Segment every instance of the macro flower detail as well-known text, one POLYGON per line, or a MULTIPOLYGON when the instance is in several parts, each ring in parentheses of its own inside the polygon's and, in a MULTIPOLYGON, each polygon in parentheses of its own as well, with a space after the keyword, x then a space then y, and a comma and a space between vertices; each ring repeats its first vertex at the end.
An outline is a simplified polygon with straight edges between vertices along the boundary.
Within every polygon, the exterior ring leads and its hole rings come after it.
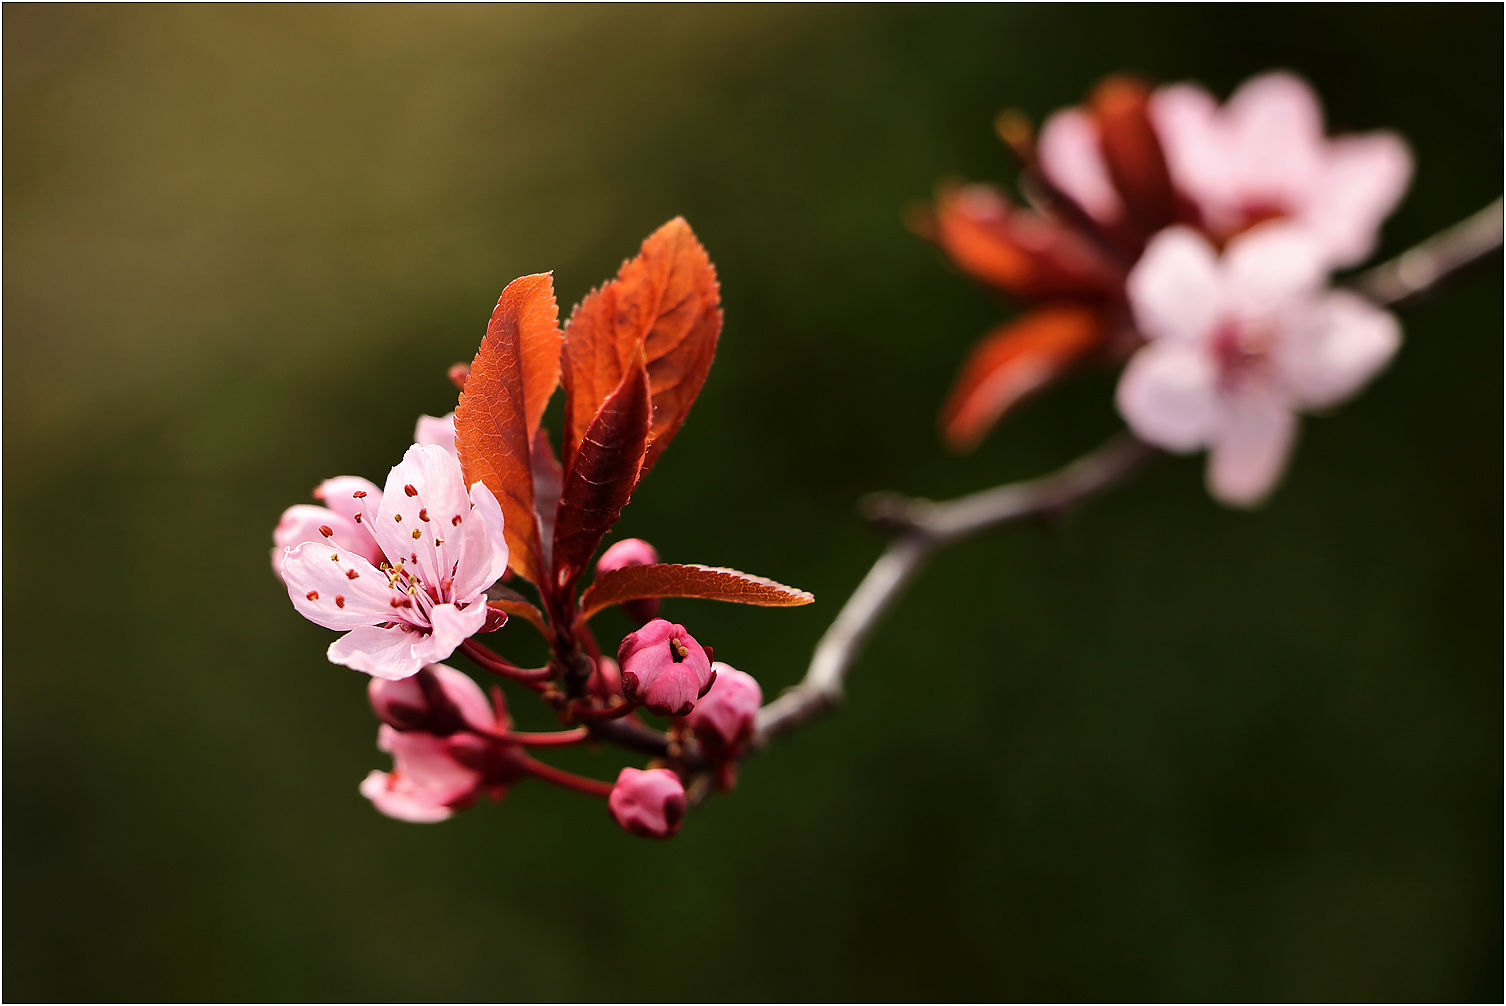
POLYGON ((697 699, 707 694, 717 676, 705 649, 681 626, 662 619, 655 619, 623 639, 617 654, 624 696, 630 701, 642 702, 650 711, 663 715, 685 715, 693 709, 697 699))
POLYGON ((426 664, 443 660, 487 622, 485 592, 505 571, 508 555, 501 510, 492 492, 478 482, 467 494, 458 460, 438 446, 415 444, 392 470, 379 503, 373 506, 370 495, 359 498, 361 523, 371 530, 385 558, 377 567, 361 555, 328 542, 304 542, 286 551, 282 569, 292 603, 305 617, 328 628, 348 631, 328 648, 329 660, 382 678, 395 679, 411 676, 426 664))
POLYGON ((686 798, 683 785, 674 772, 662 768, 643 770, 625 767, 621 771, 608 799, 609 813, 624 830, 641 837, 662 839, 673 836, 679 829, 686 810, 686 798))
POLYGON ((421 445, 433 445, 442 447, 449 453, 458 457, 455 439, 455 414, 453 412, 438 418, 421 414, 415 426, 414 442, 421 445))
POLYGON ((352 494, 363 491, 379 502, 382 493, 375 485, 360 477, 345 476, 327 480, 316 487, 312 496, 326 505, 298 504, 285 510, 273 532, 272 558, 274 570, 281 579, 285 550, 303 542, 315 542, 323 540, 355 553, 373 564, 382 561, 382 552, 371 532, 356 519, 361 507, 352 494))
POLYGON ((1400 344, 1400 329, 1395 317, 1353 293, 1326 288, 1326 252, 1307 229, 1283 223, 1267 223, 1234 238, 1220 256, 1208 239, 1190 228, 1171 227, 1156 237, 1130 276, 1127 289, 1138 326, 1149 342, 1128 364, 1116 392, 1119 411, 1141 439, 1176 453, 1209 449, 1207 478, 1210 491, 1223 503, 1250 507, 1262 501, 1278 483, 1295 439, 1297 412, 1324 409, 1352 396, 1388 363, 1400 344))
POLYGON ((762 704, 762 691, 754 677, 717 661, 711 665, 716 678, 714 684, 686 718, 686 723, 709 756, 716 760, 726 760, 739 757, 744 746, 755 730, 758 710, 762 704))
POLYGON ((1321 104, 1310 84, 1291 73, 1275 72, 1254 77, 1240 86, 1221 107, 1205 89, 1189 83, 1159 88, 1151 99, 1151 114, 1177 186, 1197 203, 1205 230, 1222 241, 1262 221, 1280 218, 1296 222, 1311 231, 1332 268, 1357 265, 1374 250, 1380 226, 1404 195, 1412 174, 1412 158, 1406 142, 1394 132, 1384 131, 1326 137, 1321 104))

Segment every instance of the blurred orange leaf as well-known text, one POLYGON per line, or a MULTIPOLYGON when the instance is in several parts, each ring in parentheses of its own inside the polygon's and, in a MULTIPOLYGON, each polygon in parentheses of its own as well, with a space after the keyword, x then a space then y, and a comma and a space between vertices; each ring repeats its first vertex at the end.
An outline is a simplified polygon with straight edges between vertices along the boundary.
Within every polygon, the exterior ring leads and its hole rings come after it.
POLYGON ((1106 331, 1101 313, 1093 308, 1069 303, 1044 305, 995 328, 974 347, 942 412, 941 425, 944 439, 955 450, 971 450, 1009 408, 1071 367, 1100 346, 1106 331))
POLYGON ((504 534, 510 550, 510 567, 519 575, 539 584, 543 567, 530 446, 548 400, 559 380, 560 334, 551 275, 537 274, 513 280, 501 295, 473 363, 456 410, 456 443, 467 485, 482 480, 497 497, 504 513, 504 534))
POLYGON ((588 618, 611 605, 644 598, 675 597, 691 597, 763 606, 798 606, 812 603, 815 599, 810 593, 763 578, 730 569, 690 564, 650 564, 623 567, 600 575, 583 594, 581 618, 588 618))

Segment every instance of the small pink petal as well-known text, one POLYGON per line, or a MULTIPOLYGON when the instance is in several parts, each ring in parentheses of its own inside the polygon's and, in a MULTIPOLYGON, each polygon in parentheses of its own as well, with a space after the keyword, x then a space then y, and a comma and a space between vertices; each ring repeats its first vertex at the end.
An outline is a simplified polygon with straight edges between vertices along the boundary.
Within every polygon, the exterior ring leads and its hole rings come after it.
POLYGON ((391 818, 411 823, 437 823, 453 816, 453 810, 444 804, 435 802, 430 794, 405 784, 403 780, 394 778, 389 773, 373 770, 362 782, 359 787, 361 794, 371 801, 378 811, 391 818))
POLYGON ((1232 396, 1227 403, 1222 426, 1210 451, 1206 478, 1211 495, 1228 505, 1243 508, 1255 507, 1265 500, 1277 485, 1284 471, 1295 439, 1297 417, 1271 393, 1255 392, 1232 396))
POLYGON ((1412 154, 1404 139, 1395 133, 1384 131, 1337 137, 1329 142, 1323 179, 1304 210, 1303 219, 1321 236, 1329 251, 1332 265, 1338 269, 1357 264, 1372 254, 1381 225, 1398 204, 1410 184, 1413 167, 1412 154))
POLYGON ((352 629, 329 645, 327 656, 332 663, 340 664, 384 679, 395 680, 411 676, 427 662, 414 655, 414 645, 424 637, 420 632, 399 626, 383 629, 372 624, 352 629))
POLYGON ((1217 230, 1226 225, 1232 201, 1228 143, 1219 125, 1217 102, 1209 92, 1197 85, 1178 84, 1158 88, 1150 98, 1149 113, 1175 186, 1195 201, 1217 230))
POLYGON ((413 655, 423 663, 434 663, 448 658, 465 639, 480 631, 487 618, 487 608, 483 601, 470 603, 464 610, 457 609, 456 605, 447 603, 435 605, 428 614, 433 630, 413 645, 413 655))
POLYGON ((1221 307, 1222 280, 1215 250, 1204 237, 1189 228, 1174 226, 1161 231, 1151 239, 1144 253, 1128 277, 1127 290, 1136 323, 1142 335, 1149 339, 1169 339, 1192 343, 1204 341, 1213 335, 1221 307))
MULTIPOLYGON (((368 687, 368 696, 375 712, 385 722, 409 729, 424 729, 423 725, 430 717, 430 703, 416 676, 397 680, 372 678, 368 687)), ((456 706, 465 722, 477 730, 490 730, 494 725, 494 714, 489 701, 479 685, 466 674, 444 664, 432 664, 428 668, 435 676, 444 695, 456 706)))
POLYGON ((1218 413, 1218 374, 1212 358, 1200 348, 1172 342, 1154 343, 1139 350, 1126 367, 1117 389, 1116 402, 1120 413, 1140 439, 1169 451, 1188 452, 1205 445, 1213 434, 1218 413))
POLYGON ((1387 365, 1401 345, 1401 329, 1395 316, 1356 294, 1346 291, 1333 291, 1322 299, 1302 329, 1292 332, 1277 345, 1275 359, 1285 385, 1305 408, 1327 408, 1352 396, 1387 365))
POLYGON ((328 508, 352 520, 365 508, 375 514, 381 500, 382 492, 373 482, 357 476, 341 476, 323 481, 315 490, 315 496, 328 508), (358 498, 355 493, 364 493, 358 498))
POLYGON ((396 618, 390 599, 402 596, 391 588, 387 576, 355 553, 327 543, 305 542, 284 552, 283 575, 290 599, 300 614, 319 625, 336 630, 348 629, 396 618))
POLYGON ((449 453, 458 457, 458 452, 456 447, 455 416, 453 412, 441 418, 424 415, 420 416, 415 427, 414 442, 420 445, 432 445, 441 447, 449 453))
POLYGON ((1104 223, 1115 223, 1123 214, 1123 203, 1111 180, 1100 146, 1098 130, 1091 117, 1080 108, 1072 107, 1058 111, 1048 118, 1041 129, 1037 145, 1037 154, 1046 177, 1096 219, 1104 223))
POLYGON ((1248 323, 1268 323, 1290 310, 1304 308, 1325 284, 1326 270, 1323 246, 1309 229, 1280 221, 1274 221, 1256 227, 1233 239, 1226 248, 1223 259, 1225 282, 1226 308, 1233 320, 1248 323))
POLYGON ((1221 111, 1231 146, 1231 163, 1241 196, 1254 208, 1283 208, 1289 211, 1303 204, 1320 182, 1324 159, 1324 132, 1322 111, 1315 92, 1307 82, 1290 73, 1276 72, 1256 76, 1239 87, 1221 111))
POLYGON ((450 804, 462 800, 474 791, 481 782, 481 774, 462 764, 452 756, 450 739, 416 731, 398 731, 385 724, 379 728, 378 748, 393 753, 396 772, 414 787, 430 795, 435 801, 450 804))
POLYGON ((301 503, 285 510, 273 532, 274 548, 274 569, 280 577, 284 549, 306 542, 320 542, 331 543, 360 556, 369 562, 375 563, 381 560, 382 554, 374 539, 363 526, 333 510, 324 507, 301 503))

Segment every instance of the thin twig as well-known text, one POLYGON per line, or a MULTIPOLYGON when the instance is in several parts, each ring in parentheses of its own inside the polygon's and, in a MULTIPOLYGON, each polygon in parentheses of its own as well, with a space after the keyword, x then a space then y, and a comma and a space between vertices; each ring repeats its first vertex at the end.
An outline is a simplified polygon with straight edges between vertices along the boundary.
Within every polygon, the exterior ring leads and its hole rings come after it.
POLYGON ((943 503, 886 496, 874 498, 868 505, 870 519, 898 534, 865 577, 818 644, 803 682, 760 709, 754 748, 828 710, 841 699, 845 675, 873 629, 934 550, 981 531, 1034 516, 1054 514, 1117 483, 1156 452, 1128 435, 1122 435, 1056 473, 1026 482, 1011 484, 943 503))
POLYGON ((1379 304, 1391 305, 1410 300, 1434 289, 1447 278, 1502 247, 1503 229, 1503 203, 1499 197, 1484 209, 1393 259, 1362 274, 1353 281, 1354 288, 1379 304))

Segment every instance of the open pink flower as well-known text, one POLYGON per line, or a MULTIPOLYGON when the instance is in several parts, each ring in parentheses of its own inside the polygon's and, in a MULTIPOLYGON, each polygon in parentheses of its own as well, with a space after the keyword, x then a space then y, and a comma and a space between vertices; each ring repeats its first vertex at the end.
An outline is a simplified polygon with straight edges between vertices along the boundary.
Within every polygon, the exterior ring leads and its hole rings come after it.
POLYGON ((306 541, 326 541, 353 552, 373 563, 381 561, 382 552, 371 533, 355 519, 361 508, 353 493, 364 492, 379 502, 382 492, 367 480, 352 475, 327 480, 314 489, 313 497, 327 505, 297 504, 284 511, 273 533, 274 544, 272 555, 274 572, 281 578, 285 550, 306 541))
POLYGON ((682 783, 675 773, 667 769, 640 770, 628 767, 622 769, 609 797, 609 813, 620 826, 634 835, 652 838, 669 838, 678 831, 686 811, 686 797, 682 783))
POLYGON ((1325 288, 1325 254, 1308 230, 1283 223, 1267 223, 1232 240, 1221 258, 1205 237, 1189 228, 1171 227, 1154 237, 1128 279, 1128 294, 1139 330, 1149 341, 1128 363, 1117 391, 1118 408, 1140 439, 1174 452, 1209 449, 1208 484, 1215 497, 1231 505, 1250 506, 1261 502, 1279 481, 1295 437, 1296 411, 1326 408, 1353 395, 1386 365, 1401 343, 1396 318, 1353 293, 1325 288))
POLYGON ((354 550, 325 541, 302 543, 286 551, 282 568, 291 601, 305 617, 328 628, 349 631, 329 646, 328 659, 382 678, 401 679, 449 656, 464 640, 481 629, 487 618, 485 592, 504 572, 509 554, 503 535, 503 514, 492 492, 478 481, 467 494, 458 460, 437 445, 413 445, 391 472, 378 505, 372 505, 372 496, 361 497, 360 523, 371 530, 385 558, 380 568, 354 550))
POLYGON ((1151 100, 1151 114, 1176 185, 1200 207, 1206 229, 1223 240, 1261 221, 1285 217, 1311 230, 1323 249, 1329 266, 1337 268, 1357 264, 1373 251, 1381 224, 1408 189, 1413 161, 1405 141, 1394 132, 1380 131, 1326 138, 1321 103, 1309 83, 1290 73, 1272 72, 1249 79, 1220 107, 1210 93, 1195 84, 1179 84, 1157 89, 1151 100))

